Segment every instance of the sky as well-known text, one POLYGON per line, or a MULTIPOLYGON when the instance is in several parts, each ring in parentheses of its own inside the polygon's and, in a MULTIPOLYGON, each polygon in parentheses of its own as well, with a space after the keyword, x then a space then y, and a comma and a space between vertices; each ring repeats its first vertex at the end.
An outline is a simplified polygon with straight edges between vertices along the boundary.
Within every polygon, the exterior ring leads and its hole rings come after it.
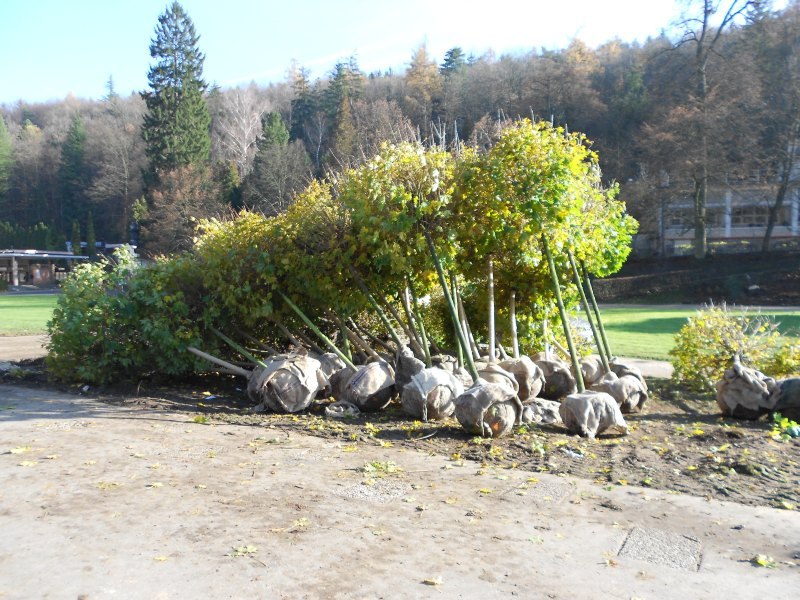
MULTIPOLYGON (((457 46, 476 57, 491 49, 497 56, 507 53, 520 54, 536 49, 560 49, 577 37, 592 48, 614 38, 634 42, 657 36, 680 14, 677 0, 299 0, 279 2, 262 0, 181 0, 181 4, 195 24, 201 50, 206 56, 204 74, 206 81, 223 87, 283 81, 293 60, 311 71, 312 78, 325 77, 338 61, 354 55, 363 72, 405 71, 414 50, 423 44, 439 64, 448 49, 457 46)), ((59 100, 71 94, 80 98, 98 99, 104 97, 109 76, 113 77, 116 91, 122 95, 147 89, 147 71, 152 61, 148 49, 158 18, 172 0, 0 0, 0 104, 11 105, 20 100, 31 103, 59 100)))

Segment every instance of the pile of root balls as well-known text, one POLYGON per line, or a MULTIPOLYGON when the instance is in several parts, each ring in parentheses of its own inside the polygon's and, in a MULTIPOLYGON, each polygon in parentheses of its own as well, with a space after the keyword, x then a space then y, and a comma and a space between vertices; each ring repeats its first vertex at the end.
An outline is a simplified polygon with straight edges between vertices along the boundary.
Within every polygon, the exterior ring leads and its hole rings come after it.
POLYGON ((588 389, 580 392, 569 364, 545 353, 517 358, 483 357, 475 362, 479 378, 473 379, 464 367, 459 367, 455 358, 448 355, 433 356, 430 369, 405 345, 394 356, 378 355, 361 365, 348 365, 334 353, 315 354, 305 351, 274 355, 258 363, 251 371, 191 348, 194 352, 228 371, 248 378, 247 393, 255 412, 266 411, 293 413, 305 410, 316 401, 324 402, 326 415, 334 418, 378 411, 397 400, 408 417, 422 421, 447 419, 454 416, 469 434, 487 437, 499 437, 510 433, 516 425, 523 423, 562 424, 572 433, 591 438, 614 427, 624 435, 628 429, 622 413, 640 412, 648 397, 647 385, 638 368, 613 360, 607 372, 598 356, 589 356, 580 362, 581 376, 588 389))

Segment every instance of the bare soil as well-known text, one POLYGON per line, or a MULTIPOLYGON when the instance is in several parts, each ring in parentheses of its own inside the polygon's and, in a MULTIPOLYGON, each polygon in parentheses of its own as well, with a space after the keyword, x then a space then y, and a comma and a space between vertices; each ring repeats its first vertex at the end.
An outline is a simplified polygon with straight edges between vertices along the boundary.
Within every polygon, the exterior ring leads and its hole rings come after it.
MULTIPOLYGON (((303 433, 335 441, 357 449, 388 447, 408 448, 448 457, 455 462, 473 461, 486 467, 515 468, 542 473, 574 475, 607 486, 640 486, 751 505, 796 510, 800 509, 800 440, 778 441, 772 438, 772 423, 767 420, 743 421, 721 417, 713 397, 695 393, 667 379, 650 379, 651 396, 641 414, 625 415, 629 426, 629 435, 601 435, 594 441, 575 437, 559 426, 521 426, 510 436, 493 441, 469 436, 455 420, 422 423, 406 417, 397 402, 380 412, 347 419, 331 419, 324 415, 325 400, 316 403, 304 414, 249 414, 250 404, 243 390, 243 379, 212 375, 181 381, 161 382, 147 381, 104 388, 60 387, 60 391, 83 392, 106 403, 131 408, 184 413, 197 422, 210 422, 269 427, 291 433, 303 433)), ((23 370, 6 374, 5 382, 14 381, 23 385, 50 386, 39 361, 22 361, 23 370)))

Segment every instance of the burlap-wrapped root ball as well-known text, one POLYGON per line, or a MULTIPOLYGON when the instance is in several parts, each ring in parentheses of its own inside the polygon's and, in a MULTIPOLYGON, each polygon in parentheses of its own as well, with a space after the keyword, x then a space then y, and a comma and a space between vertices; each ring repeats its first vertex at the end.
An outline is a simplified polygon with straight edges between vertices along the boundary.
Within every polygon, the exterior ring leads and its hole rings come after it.
POLYGON ((477 369, 479 378, 492 383, 496 383, 508 386, 512 390, 514 394, 518 394, 519 388, 518 382, 514 374, 501 367, 498 363, 490 362, 476 361, 475 365, 477 369))
POLYGON ((800 421, 800 378, 788 378, 778 382, 780 390, 779 396, 774 408, 774 412, 779 412, 782 416, 794 421, 800 421))
POLYGON ((258 405, 252 409, 256 412, 268 409, 276 412, 291 413, 302 411, 310 405, 319 391, 328 385, 328 381, 321 369, 321 363, 308 355, 293 355, 272 357, 265 362, 266 368, 258 367, 251 374, 248 380, 247 393, 249 398, 258 405))
POLYGON ((741 419, 756 419, 775 409, 781 390, 776 380, 756 370, 742 365, 736 356, 732 367, 724 372, 723 378, 716 383, 716 400, 723 414, 741 419))
POLYGON ((402 408, 404 412, 415 418, 423 421, 449 418, 455 412, 455 401, 464 391, 461 381, 452 374, 438 368, 429 368, 421 371, 411 376, 409 383, 404 386, 401 395, 402 408))
POLYGON ((625 376, 634 376, 642 383, 645 391, 648 391, 647 383, 640 369, 633 365, 615 358, 610 363, 611 371, 621 378, 625 376))
POLYGON ((534 361, 542 371, 545 379, 545 383, 543 389, 539 392, 539 397, 551 400, 559 400, 568 395, 576 392, 577 388, 576 380, 571 372, 570 367, 567 363, 557 360, 551 360, 543 359, 534 361))
POLYGON ((590 355, 581 359, 580 363, 580 367, 584 384, 587 388, 599 382, 605 374, 605 372, 600 355, 590 355))
POLYGON ((648 397, 646 385, 639 379, 632 375, 626 375, 619 377, 612 371, 600 379, 601 380, 591 386, 591 390, 596 391, 604 392, 612 396, 620 407, 622 413, 629 413, 641 411, 648 397))
POLYGON ((567 396, 562 402, 559 411, 564 424, 570 432, 593 439, 597 435, 613 427, 627 434, 627 425, 615 400, 605 392, 585 391, 567 396))
POLYGON ((523 404, 523 411, 521 421, 523 424, 528 423, 547 425, 561 424, 562 420, 560 414, 560 403, 556 401, 534 398, 523 404))
POLYGON ((545 378, 541 368, 534 363, 528 356, 521 356, 518 358, 510 358, 499 363, 499 366, 508 372, 512 373, 516 379, 518 384, 518 397, 523 403, 538 396, 545 384, 545 378))
POLYGON ((507 385, 487 382, 479 378, 476 383, 456 399, 455 416, 464 429, 471 434, 486 437, 499 437, 512 431, 515 424, 520 420, 522 412, 522 405, 518 398, 507 385))
POLYGON ((394 370, 387 362, 377 361, 362 366, 358 366, 356 371, 349 379, 344 387, 342 399, 353 404, 363 411, 367 412, 380 410, 389 404, 395 394, 394 370))

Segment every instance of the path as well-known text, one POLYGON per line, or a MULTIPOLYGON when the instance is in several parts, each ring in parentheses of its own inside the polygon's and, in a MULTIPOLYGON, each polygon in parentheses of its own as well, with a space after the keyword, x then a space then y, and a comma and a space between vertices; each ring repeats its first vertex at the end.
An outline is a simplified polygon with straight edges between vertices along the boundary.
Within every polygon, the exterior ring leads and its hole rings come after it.
POLYGON ((119 598, 511 598, 601 599, 612 598, 795 598, 800 574, 800 513, 756 508, 627 486, 607 489, 593 482, 510 469, 502 470, 426 453, 423 440, 419 452, 368 444, 350 445, 264 427, 198 424, 184 414, 115 407, 86 398, 0 384, 0 597, 4 600, 50 597, 119 598), (752 566, 749 560, 760 553, 774 558, 776 569, 752 566))

